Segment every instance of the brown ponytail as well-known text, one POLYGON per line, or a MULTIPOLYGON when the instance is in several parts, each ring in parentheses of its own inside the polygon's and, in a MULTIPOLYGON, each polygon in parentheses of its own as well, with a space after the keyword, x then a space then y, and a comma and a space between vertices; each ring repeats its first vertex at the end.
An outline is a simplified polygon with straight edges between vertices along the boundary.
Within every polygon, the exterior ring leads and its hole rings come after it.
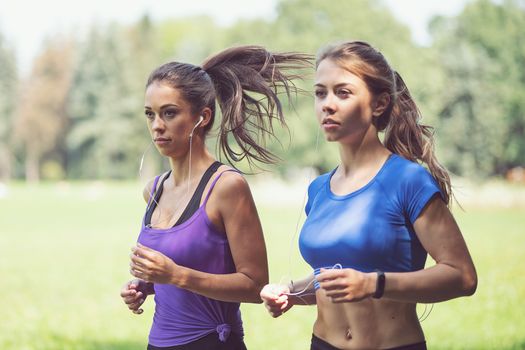
POLYGON ((256 161, 266 163, 274 163, 278 158, 265 148, 266 136, 274 136, 273 125, 276 120, 286 127, 281 103, 277 94, 284 92, 288 98, 299 90, 292 81, 301 77, 296 70, 312 67, 313 56, 299 53, 271 53, 259 46, 241 46, 227 49, 205 60, 201 67, 186 63, 170 62, 159 67, 150 74, 146 87, 156 81, 162 81, 177 89, 183 97, 192 107, 192 113, 199 114, 205 106, 212 110, 212 122, 205 127, 204 132, 210 132, 215 116, 217 99, 222 116, 219 134, 220 150, 231 165, 246 158, 251 166, 256 161), (236 150, 228 141, 231 134, 240 149, 236 150))
POLYGON ((328 58, 333 60, 346 69, 363 79, 372 93, 377 96, 383 93, 387 93, 391 96, 389 105, 381 116, 374 118, 373 122, 378 131, 385 131, 384 144, 390 151, 410 160, 425 164, 439 185, 445 202, 449 205, 452 194, 450 177, 446 169, 438 162, 434 151, 433 128, 420 123, 421 114, 401 76, 391 68, 383 55, 377 50, 365 42, 353 41, 325 48, 317 57, 317 66, 323 60, 328 58))
POLYGON ((395 94, 390 118, 385 130, 384 145, 391 151, 402 156, 407 159, 424 163, 428 166, 430 172, 438 183, 445 201, 448 205, 452 193, 450 177, 447 171, 438 161, 435 155, 434 148, 433 127, 420 124, 421 114, 401 76, 396 72, 394 72, 395 80, 395 94))
POLYGON ((282 105, 278 97, 279 92, 285 92, 289 100, 292 92, 297 92, 297 88, 291 81, 301 77, 297 74, 284 72, 290 70, 297 70, 311 66, 312 57, 306 54, 294 53, 271 53, 259 46, 241 46, 227 49, 209 58, 203 63, 202 67, 210 76, 214 84, 218 102, 222 115, 220 129, 219 142, 221 151, 230 162, 236 162, 246 158, 251 165, 254 160, 265 163, 274 163, 278 158, 265 147, 265 137, 270 136, 275 137, 273 130, 274 122, 278 121, 281 125, 286 126, 283 114, 282 105), (228 137, 231 134, 241 150, 235 150, 228 142, 228 137))

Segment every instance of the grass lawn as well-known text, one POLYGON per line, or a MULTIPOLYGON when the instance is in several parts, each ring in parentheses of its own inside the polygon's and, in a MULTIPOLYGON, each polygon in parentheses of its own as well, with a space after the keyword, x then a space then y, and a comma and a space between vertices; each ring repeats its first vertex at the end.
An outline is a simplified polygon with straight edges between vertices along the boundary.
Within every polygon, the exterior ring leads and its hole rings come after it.
MULTIPOLYGON (((119 296, 121 285, 128 280, 128 254, 136 239, 144 206, 138 183, 85 183, 81 184, 46 184, 35 186, 12 184, 0 199, 0 281, 3 312, 0 323, 0 348, 21 350, 40 349, 58 350, 67 349, 145 349, 153 308, 152 300, 146 301, 144 314, 137 316, 127 310, 119 296)), ((525 208, 481 207, 467 206, 465 211, 454 211, 478 268, 479 282, 478 291, 474 296, 434 305, 433 311, 423 323, 429 349, 525 349, 525 272, 522 260, 525 243, 525 208)), ((298 307, 279 319, 272 319, 261 305, 242 305, 247 344, 250 349, 307 349, 315 316, 315 307, 298 307)), ((269 254, 271 282, 301 277, 309 271, 298 253, 294 235, 301 210, 300 201, 292 205, 267 204, 258 202, 269 254)))

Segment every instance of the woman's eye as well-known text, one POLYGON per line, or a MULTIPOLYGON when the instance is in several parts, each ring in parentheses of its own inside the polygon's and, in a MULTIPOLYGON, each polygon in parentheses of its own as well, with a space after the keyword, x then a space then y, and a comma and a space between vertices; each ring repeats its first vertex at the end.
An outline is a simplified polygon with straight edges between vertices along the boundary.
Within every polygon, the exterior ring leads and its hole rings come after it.
POLYGON ((144 113, 147 119, 151 120, 154 119, 154 113, 152 111, 146 110, 144 113))
POLYGON ((163 113, 165 117, 169 118, 173 118, 177 113, 177 111, 173 110, 165 110, 167 111, 163 111, 165 112, 163 113))
POLYGON ((324 97, 326 94, 327 93, 323 90, 315 90, 315 92, 314 92, 316 97, 324 97))
POLYGON ((352 93, 348 90, 340 90, 336 92, 338 93, 337 94, 340 96, 346 97, 352 93))

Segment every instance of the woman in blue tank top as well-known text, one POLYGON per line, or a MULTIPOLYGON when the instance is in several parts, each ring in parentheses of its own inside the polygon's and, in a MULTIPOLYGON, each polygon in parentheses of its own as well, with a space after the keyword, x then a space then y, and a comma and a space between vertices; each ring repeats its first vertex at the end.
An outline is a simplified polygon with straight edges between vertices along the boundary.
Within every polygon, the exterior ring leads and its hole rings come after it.
POLYGON ((339 143, 340 163, 336 169, 315 179, 308 188, 307 217, 299 238, 300 252, 313 269, 311 277, 285 285, 266 285, 260 294, 271 315, 276 318, 296 304, 317 304, 318 316, 313 328, 311 350, 364 349, 426 349, 425 339, 416 311, 416 303, 433 303, 473 294, 477 285, 476 271, 462 235, 448 207, 452 195, 449 174, 438 162, 434 154, 431 128, 420 123, 420 113, 400 75, 391 68, 382 54, 365 42, 355 41, 328 47, 317 56, 315 82, 315 108, 317 119, 328 141, 339 143), (425 268, 427 252, 436 261, 434 266, 425 268), (380 131, 386 131, 382 142, 379 136, 380 131))
POLYGON ((273 154, 257 143, 257 139, 266 133, 273 135, 272 122, 275 118, 283 123, 283 113, 276 91, 281 90, 289 95, 294 89, 291 79, 297 75, 287 75, 287 69, 295 70, 310 66, 310 56, 296 53, 271 53, 258 46, 243 46, 225 50, 208 59, 200 66, 176 62, 166 63, 152 72, 146 84, 145 103, 145 118, 153 141, 159 153, 169 159, 171 170, 151 181, 144 190, 144 198, 148 204, 136 247, 132 248, 130 273, 137 278, 125 284, 121 291, 121 297, 133 313, 142 314, 141 306, 148 295, 155 294, 155 311, 147 349, 233 349, 245 349, 242 324, 239 308, 240 302, 260 303, 259 291, 268 281, 267 257, 260 221, 247 183, 240 173, 218 162, 207 149, 205 139, 212 127, 218 102, 222 117, 218 132, 220 147, 230 163, 244 159, 269 163, 274 160, 273 154), (228 138, 236 140, 238 148, 233 148, 228 138))

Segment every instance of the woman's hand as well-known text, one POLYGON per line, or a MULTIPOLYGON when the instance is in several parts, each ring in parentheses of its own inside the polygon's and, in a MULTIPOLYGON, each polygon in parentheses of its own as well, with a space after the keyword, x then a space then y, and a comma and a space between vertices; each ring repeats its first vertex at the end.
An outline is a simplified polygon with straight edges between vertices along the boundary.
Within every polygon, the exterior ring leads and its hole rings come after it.
POLYGON ((144 310, 140 307, 144 302, 148 294, 148 286, 147 282, 138 279, 134 279, 126 283, 122 288, 120 294, 124 302, 133 313, 137 314, 141 314, 144 310))
POLYGON ((130 267, 130 273, 134 276, 150 283, 167 284, 175 284, 174 282, 179 266, 171 259, 159 252, 137 243, 137 246, 132 248, 130 267))
POLYGON ((321 273, 316 277, 321 289, 325 291, 325 295, 330 298, 335 303, 352 302, 359 301, 371 296, 375 293, 377 274, 373 273, 364 273, 348 268, 343 269, 321 269, 321 273))
POLYGON ((290 309, 293 305, 288 297, 290 290, 287 286, 274 284, 266 284, 260 292, 260 296, 264 304, 271 316, 275 318, 281 316, 285 312, 290 309))

